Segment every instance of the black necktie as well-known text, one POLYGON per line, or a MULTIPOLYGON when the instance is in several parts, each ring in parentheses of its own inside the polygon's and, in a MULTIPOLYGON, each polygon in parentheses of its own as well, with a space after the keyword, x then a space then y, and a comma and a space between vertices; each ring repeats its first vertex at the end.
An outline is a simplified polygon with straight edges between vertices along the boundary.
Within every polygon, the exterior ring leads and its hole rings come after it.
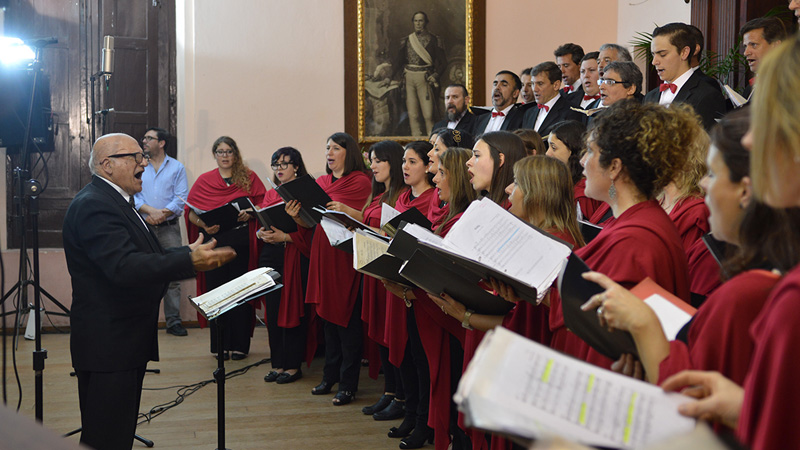
POLYGON ((135 201, 133 196, 129 196, 129 203, 132 208, 136 209, 135 206, 135 201))

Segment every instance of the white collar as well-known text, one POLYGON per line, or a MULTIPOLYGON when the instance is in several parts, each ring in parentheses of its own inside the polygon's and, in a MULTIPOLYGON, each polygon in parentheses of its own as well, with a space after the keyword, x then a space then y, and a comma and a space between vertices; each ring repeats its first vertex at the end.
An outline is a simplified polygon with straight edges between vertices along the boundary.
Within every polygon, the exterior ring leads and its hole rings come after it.
POLYGON ((106 182, 112 187, 123 197, 126 202, 130 202, 130 200, 131 196, 120 187, 108 179, 100 175, 98 175, 98 179, 99 178, 106 182))

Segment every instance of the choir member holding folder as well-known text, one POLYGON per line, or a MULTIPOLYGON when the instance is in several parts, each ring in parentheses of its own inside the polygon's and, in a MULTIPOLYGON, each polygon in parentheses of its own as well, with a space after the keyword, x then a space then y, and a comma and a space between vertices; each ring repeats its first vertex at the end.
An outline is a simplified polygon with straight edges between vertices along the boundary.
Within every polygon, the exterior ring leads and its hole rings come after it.
MULTIPOLYGON (((451 382, 451 364, 456 365, 460 369, 463 358, 463 345, 465 330, 460 322, 448 315, 428 298, 427 294, 421 289, 409 290, 387 282, 387 289, 405 301, 413 303, 414 316, 428 362, 430 375, 430 399, 427 425, 423 426, 419 420, 411 435, 401 441, 401 448, 419 448, 434 435, 436 449, 446 449, 450 444, 451 432, 462 448, 469 444, 468 439, 451 418, 451 396, 457 385, 451 382), (454 359, 451 351, 456 353, 454 359)), ((452 147, 439 154, 439 169, 434 179, 440 200, 448 203, 448 214, 437 224, 433 225, 435 234, 444 237, 476 197, 476 192, 470 185, 466 162, 472 156, 470 150, 457 147, 452 147)))
MULTIPOLYGON (((451 147, 472 148, 474 144, 474 139, 472 135, 466 132, 453 129, 443 129, 433 135, 430 142, 434 146, 428 153, 429 164, 428 165, 428 172, 435 176, 437 174, 439 166, 439 157, 443 151, 451 147)), ((437 193, 431 196, 431 204, 428 210, 428 219, 435 225, 441 224, 444 217, 448 215, 448 210, 446 202, 440 200, 438 194, 438 188, 436 188, 437 193)))
MULTIPOLYGON (((402 402, 406 399, 402 391, 402 385, 398 383, 399 371, 397 365, 392 365, 389 360, 389 351, 386 345, 384 336, 386 313, 386 291, 383 285, 378 279, 371 277, 363 277, 361 318, 367 328, 366 333, 370 340, 367 345, 370 377, 376 380, 382 365, 384 374, 384 393, 376 403, 362 409, 363 414, 371 415, 378 420, 393 420, 404 416, 402 402)), ((372 192, 360 212, 363 217, 362 222, 376 230, 380 229, 382 205, 395 206, 398 198, 406 188, 402 174, 402 163, 403 149, 401 145, 393 141, 386 140, 373 144, 369 152, 372 174, 372 192)), ((344 211, 352 215, 350 211, 345 206, 344 211)))
MULTIPOLYGON (((265 318, 267 326, 272 370, 263 378, 267 382, 275 382, 282 384, 294 382, 302 377, 301 365, 305 351, 308 318, 305 313, 304 291, 308 275, 308 264, 309 248, 299 230, 282 230, 272 226, 268 229, 261 227, 256 236, 267 244, 262 246, 259 263, 263 267, 270 267, 281 273, 281 279, 284 286, 281 290, 268 293, 265 298, 265 318)), ((300 152, 292 147, 282 147, 272 154, 271 167, 274 173, 273 182, 276 186, 306 175, 307 171, 300 152)), ((273 188, 268 191, 260 208, 264 208, 283 203, 281 198, 273 188)))
MULTIPOLYGON (((230 137, 222 136, 213 143, 212 150, 218 168, 200 175, 191 188, 186 207, 187 232, 190 242, 196 240, 202 228, 208 238, 215 237, 236 249, 238 257, 232 263, 197 276, 197 296, 202 294, 240 276, 257 267, 258 255, 258 242, 255 237, 256 229, 255 223, 243 208, 238 217, 239 222, 247 222, 246 226, 226 232, 221 236, 215 236, 219 230, 219 225, 204 222, 188 204, 205 211, 211 210, 243 197, 249 198, 253 204, 261 204, 266 192, 264 185, 255 172, 251 171, 243 161, 237 143, 230 137)), ((245 303, 217 319, 225 323, 224 349, 217 349, 216 324, 211 323, 211 353, 223 353, 222 357, 227 357, 230 350, 234 359, 243 359, 249 353, 250 341, 254 324, 254 312, 252 304, 245 303)), ((205 322, 199 317, 201 323, 205 322)))
POLYGON ((598 317, 602 324, 632 333, 648 382, 659 383, 679 371, 688 369, 715 370, 739 384, 743 384, 753 353, 753 341, 748 331, 780 277, 770 269, 788 270, 795 264, 800 256, 789 251, 786 238, 795 234, 794 242, 800 242, 798 233, 792 229, 800 224, 798 210, 775 210, 751 198, 752 192, 749 174, 749 154, 740 142, 748 127, 748 111, 735 110, 712 129, 713 144, 708 155, 708 174, 701 182, 711 214, 709 220, 715 237, 736 246, 738 250, 723 263, 730 278, 701 305, 688 327, 686 342, 680 340, 668 341, 653 310, 627 291, 600 273, 590 273, 583 276, 609 290, 595 296, 585 305, 584 309, 604 307, 598 317))
MULTIPOLYGON (((339 383, 338 391, 333 400, 334 405, 345 405, 353 400, 357 391, 362 350, 361 297, 360 293, 361 277, 353 268, 352 255, 332 247, 321 226, 317 225, 311 247, 306 303, 315 304, 316 314, 324 321, 325 347, 325 363, 322 382, 311 391, 313 395, 322 395, 330 393, 334 384, 339 383)), ((338 211, 344 206, 354 209, 363 207, 371 189, 370 177, 366 173, 366 167, 356 141, 347 133, 339 132, 330 136, 327 141, 326 152, 326 175, 317 179, 317 183, 332 199, 326 208, 338 211)), ((299 216, 299 211, 292 209, 295 219, 300 226, 310 227, 299 216)), ((289 208, 296 208, 296 202, 290 202, 289 208)))
MULTIPOLYGON (((711 418, 737 429, 737 436, 754 450, 782 449, 800 442, 800 409, 800 393, 796 379, 800 366, 795 350, 800 339, 800 265, 794 265, 776 285, 750 329, 754 342, 754 352, 742 387, 715 372, 685 371, 664 381, 663 387, 669 391, 694 386, 688 393, 702 400, 681 405, 679 411, 689 416, 711 418)), ((758 93, 753 102, 751 130, 742 141, 751 151, 751 175, 755 197, 775 208, 800 208, 800 125, 800 79, 796 76, 800 68, 800 38, 795 36, 769 53, 761 63, 758 78, 758 93)), ((783 241, 789 253, 800 254, 800 245, 790 236, 783 241)))
MULTIPOLYGON (((399 368, 398 372, 403 385, 406 401, 404 419, 400 426, 391 428, 388 437, 402 438, 408 436, 414 428, 427 429, 430 394, 430 378, 428 365, 415 320, 413 311, 408 311, 412 306, 407 305, 401 298, 388 291, 386 295, 385 340, 388 350, 388 357, 391 364, 399 368)), ((403 158, 402 173, 405 184, 409 186, 399 197, 394 209, 402 213, 414 207, 427 217, 434 196, 439 200, 432 184, 433 175, 427 171, 429 164, 429 155, 433 148, 432 144, 422 141, 415 141, 406 145, 403 158)))
MULTIPOLYGON (((615 218, 614 222, 603 229, 593 241, 575 252, 592 269, 608 275, 611 279, 629 289, 648 276, 668 291, 688 302, 689 288, 686 256, 676 228, 654 197, 686 165, 686 149, 694 140, 701 129, 696 117, 689 108, 673 105, 669 109, 653 104, 642 105, 632 101, 622 101, 610 107, 592 122, 587 143, 587 151, 583 158, 587 196, 610 204, 615 218)), ((608 369, 613 362, 594 350, 565 327, 559 297, 551 294, 551 310, 550 325, 554 332, 551 347, 608 369)))

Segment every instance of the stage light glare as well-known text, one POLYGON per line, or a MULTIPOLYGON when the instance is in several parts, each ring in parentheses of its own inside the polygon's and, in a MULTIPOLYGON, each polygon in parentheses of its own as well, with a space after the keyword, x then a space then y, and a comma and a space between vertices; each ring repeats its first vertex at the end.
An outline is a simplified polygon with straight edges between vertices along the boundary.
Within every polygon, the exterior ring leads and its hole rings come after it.
POLYGON ((0 36, 0 63, 5 66, 26 66, 33 62, 35 58, 35 54, 33 50, 20 39, 12 37, 0 36))

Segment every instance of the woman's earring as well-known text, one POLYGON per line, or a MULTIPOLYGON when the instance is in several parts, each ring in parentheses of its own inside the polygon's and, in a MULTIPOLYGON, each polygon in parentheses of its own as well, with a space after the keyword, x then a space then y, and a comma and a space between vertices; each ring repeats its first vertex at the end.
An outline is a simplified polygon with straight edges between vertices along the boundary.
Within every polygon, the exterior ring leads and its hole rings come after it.
POLYGON ((611 184, 608 191, 609 196, 612 201, 615 201, 617 196, 617 192, 615 186, 614 181, 612 178, 611 184))

